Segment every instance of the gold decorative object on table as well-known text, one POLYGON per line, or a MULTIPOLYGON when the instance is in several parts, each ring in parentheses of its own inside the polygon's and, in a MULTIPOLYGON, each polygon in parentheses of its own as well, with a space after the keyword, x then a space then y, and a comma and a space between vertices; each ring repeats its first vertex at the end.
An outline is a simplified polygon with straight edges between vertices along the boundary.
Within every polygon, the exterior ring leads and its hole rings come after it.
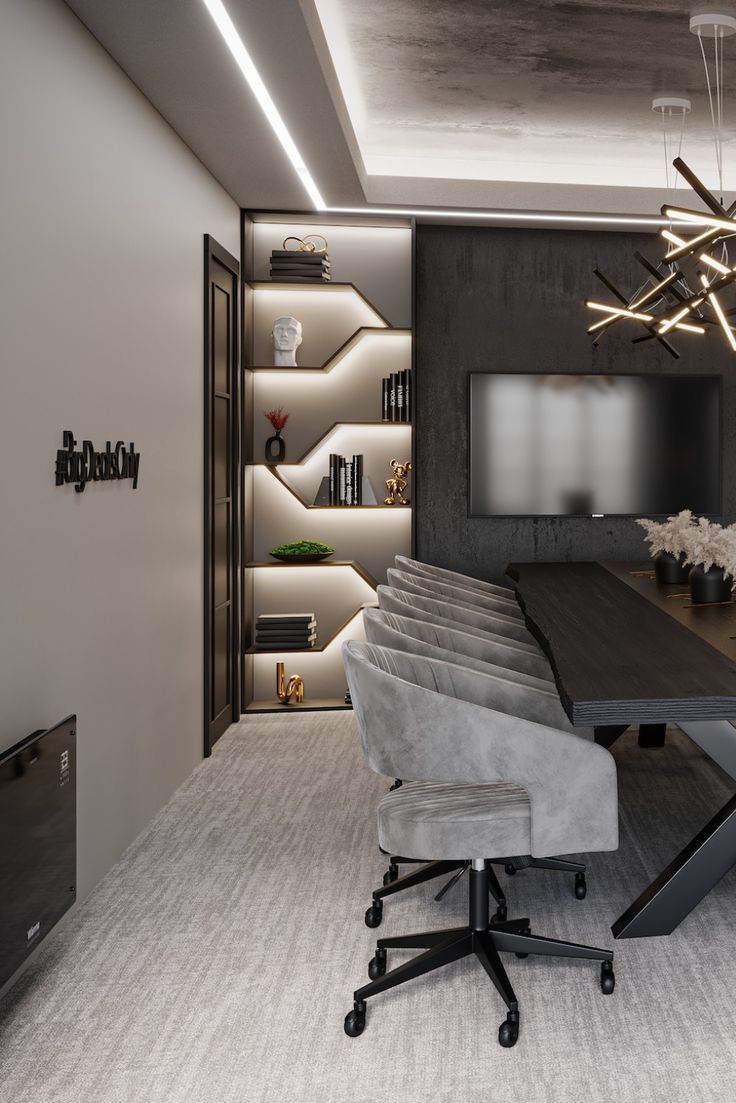
POLYGON ((284 662, 277 662, 276 668, 277 695, 280 702, 285 705, 291 704, 292 695, 296 703, 301 703, 304 699, 304 681, 300 674, 292 674, 289 678, 287 683, 285 676, 285 666, 284 662))
POLYGON ((390 464, 394 472, 394 476, 386 480, 385 484, 389 495, 384 500, 384 505, 410 505, 409 500, 404 496, 404 492, 407 486, 407 477, 413 466, 410 461, 401 462, 396 459, 391 459, 390 464))

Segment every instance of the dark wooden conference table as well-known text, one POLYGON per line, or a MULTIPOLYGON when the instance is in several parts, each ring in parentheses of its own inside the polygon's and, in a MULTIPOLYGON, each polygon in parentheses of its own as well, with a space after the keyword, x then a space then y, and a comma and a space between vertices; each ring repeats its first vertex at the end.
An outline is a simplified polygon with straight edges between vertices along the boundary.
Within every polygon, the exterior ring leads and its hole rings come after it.
MULTIPOLYGON (((608 746, 631 725, 640 726, 640 743, 652 747, 664 741, 664 724, 675 723, 736 782, 736 681, 736 602, 710 606, 693 606, 684 586, 659 586, 648 563, 584 562, 580 563, 511 563, 507 568, 528 626, 551 662, 563 707, 573 724, 595 726, 597 741, 608 746)), ((727 802, 612 925, 615 938, 669 935, 736 862, 736 795, 727 802)))

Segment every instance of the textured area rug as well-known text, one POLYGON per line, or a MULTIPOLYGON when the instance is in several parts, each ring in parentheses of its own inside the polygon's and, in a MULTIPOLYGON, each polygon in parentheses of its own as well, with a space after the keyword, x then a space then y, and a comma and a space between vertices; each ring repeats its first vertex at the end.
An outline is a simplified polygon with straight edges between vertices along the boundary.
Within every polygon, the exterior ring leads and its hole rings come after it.
MULTIPOLYGON (((735 875, 729 874, 671 937, 615 943, 617 987, 611 998, 599 993, 597 967, 589 963, 503 955, 522 1008, 522 1033, 514 1050, 502 1050, 495 1039, 505 1009, 478 962, 468 960, 370 1001, 366 1031, 359 1039, 347 1039, 341 1026, 355 987, 365 981, 376 934, 363 923, 363 913, 386 866, 375 842, 375 805, 388 784, 364 766, 351 713, 255 716, 232 728, 68 923, 48 944, 0 1007, 0 1100, 4 1103, 481 1103, 725 1103, 736 1098, 736 952, 733 939, 735 875)), ((613 748, 619 768, 622 840, 618 853, 589 856, 588 897, 577 902, 571 875, 531 869, 502 880, 512 915, 528 915, 538 933, 611 946, 610 923, 731 793, 733 785, 686 737, 674 730, 663 749, 639 750, 629 734, 613 748)), ((386 901, 381 935, 464 924, 467 904, 467 877, 438 905, 432 898, 442 882, 432 882, 386 901)))

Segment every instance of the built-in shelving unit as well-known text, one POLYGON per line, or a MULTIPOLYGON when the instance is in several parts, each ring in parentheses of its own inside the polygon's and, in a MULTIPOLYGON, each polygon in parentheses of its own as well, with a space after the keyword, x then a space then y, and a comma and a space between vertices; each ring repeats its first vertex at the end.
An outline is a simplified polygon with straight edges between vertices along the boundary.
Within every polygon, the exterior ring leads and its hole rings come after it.
MULTIPOLYGON (((413 367, 412 268, 413 225, 407 220, 339 222, 318 222, 301 215, 254 212, 243 215, 244 292, 244 527, 242 538, 244 553, 244 706, 246 711, 345 708, 341 645, 348 638, 362 638, 362 607, 375 602, 375 590, 397 553, 410 553, 412 538, 411 506, 384 505, 390 459, 413 460, 413 433, 411 423, 381 421, 381 380, 390 373, 413 367), (285 237, 313 231, 328 238, 333 281, 308 285, 267 280, 271 250, 280 248, 285 237), (364 456, 364 473, 371 481, 377 502, 360 506, 332 506, 314 503, 332 453, 364 456), (314 611, 318 627, 317 647, 307 650, 264 651, 253 646, 252 627, 260 613, 314 611), (271 333, 274 318, 287 314, 299 318, 304 333, 295 367, 274 367, 271 333), (335 558, 312 564, 287 564, 267 557, 271 547, 298 539, 320 540, 335 547, 335 558), (265 441, 273 432, 262 412, 280 406, 291 415, 283 433, 287 455, 278 465, 265 461, 265 441), (275 692, 275 666, 282 657, 288 674, 298 672, 305 680, 305 701, 301 706, 279 704, 275 692)), ((406 492, 411 500, 412 479, 406 492)))

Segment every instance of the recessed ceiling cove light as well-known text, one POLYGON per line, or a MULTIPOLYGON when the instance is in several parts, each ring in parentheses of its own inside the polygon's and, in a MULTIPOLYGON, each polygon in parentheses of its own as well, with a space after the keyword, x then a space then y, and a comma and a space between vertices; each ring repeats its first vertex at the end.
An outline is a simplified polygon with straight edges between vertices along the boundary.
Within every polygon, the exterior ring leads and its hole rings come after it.
POLYGON ((299 177, 316 211, 323 211, 327 213, 404 217, 455 218, 466 221, 475 219, 505 223, 523 223, 600 226, 641 227, 660 227, 673 224, 670 220, 660 217, 597 214, 557 213, 484 209, 419 207, 386 207, 365 205, 360 207, 335 207, 327 205, 230 16, 221 0, 202 0, 273 130, 299 177))
POLYGON ((317 210, 325 210, 326 204, 265 84, 221 0, 203 0, 204 3, 275 134, 291 162, 311 200, 317 210))

